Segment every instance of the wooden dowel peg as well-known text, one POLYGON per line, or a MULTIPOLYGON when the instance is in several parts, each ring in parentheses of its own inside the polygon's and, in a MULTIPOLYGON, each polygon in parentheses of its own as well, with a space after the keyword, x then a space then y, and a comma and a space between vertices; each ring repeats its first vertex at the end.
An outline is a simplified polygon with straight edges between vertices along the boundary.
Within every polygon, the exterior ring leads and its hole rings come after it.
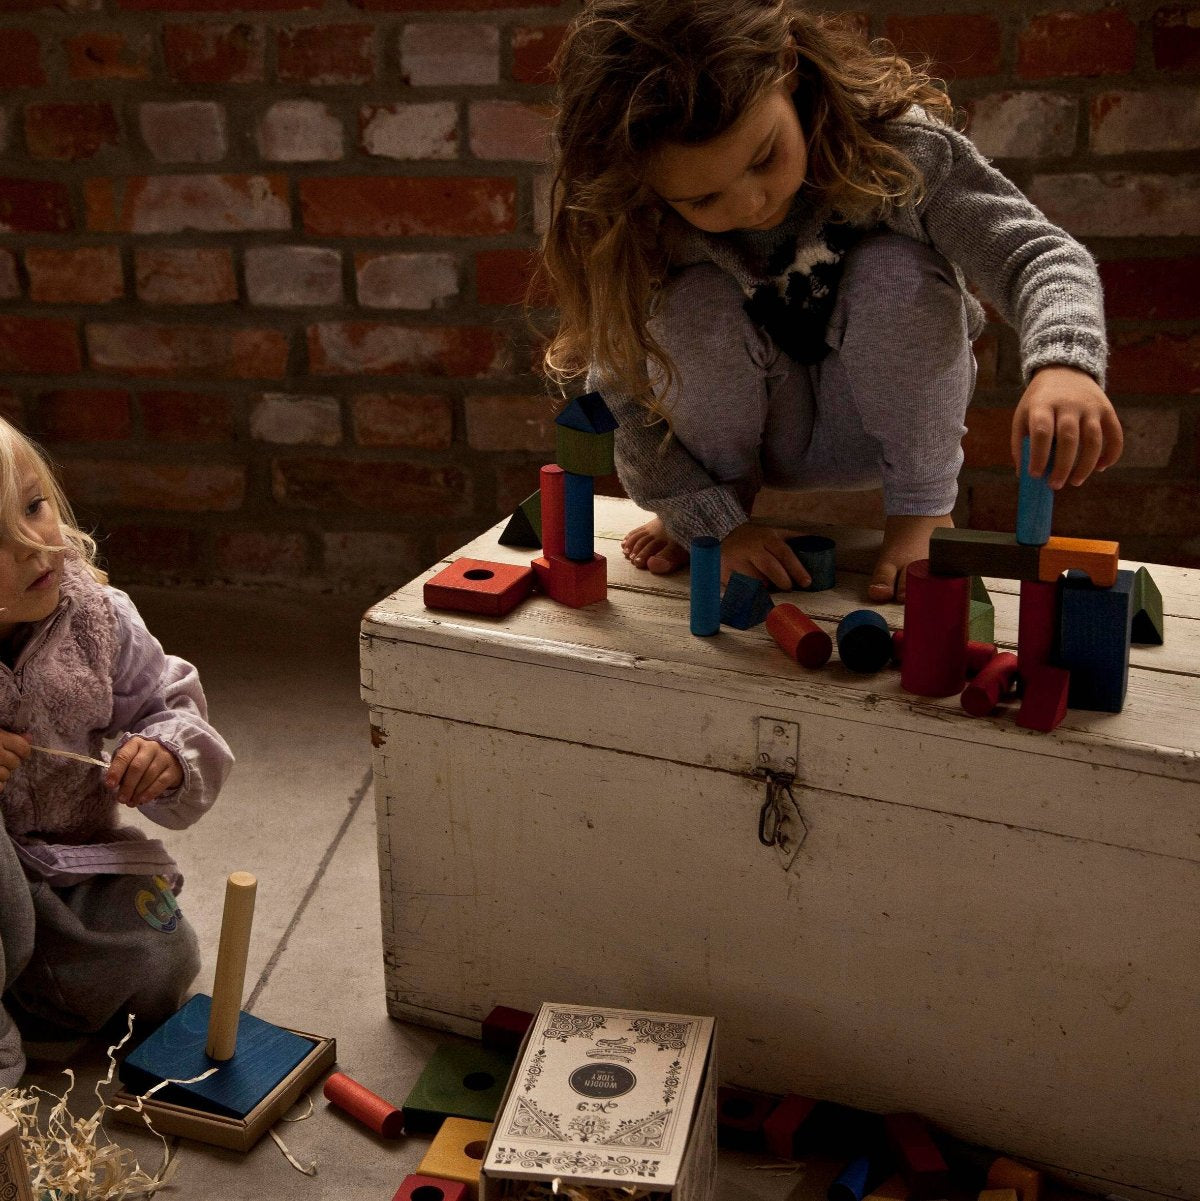
POLYGON ((238 871, 228 876, 213 988, 206 1053, 210 1058, 222 1062, 232 1059, 235 1051, 256 894, 257 882, 253 874, 238 871))

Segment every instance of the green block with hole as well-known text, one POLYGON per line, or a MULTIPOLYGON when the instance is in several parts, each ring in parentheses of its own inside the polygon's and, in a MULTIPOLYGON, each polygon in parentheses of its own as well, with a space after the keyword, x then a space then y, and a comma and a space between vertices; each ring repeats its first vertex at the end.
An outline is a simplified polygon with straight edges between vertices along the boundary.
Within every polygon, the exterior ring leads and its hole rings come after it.
POLYGON ((514 1056, 472 1044, 443 1044, 436 1048, 403 1105, 406 1133, 431 1133, 436 1131, 446 1117, 458 1117, 487 1122, 494 1121, 514 1062, 514 1056))

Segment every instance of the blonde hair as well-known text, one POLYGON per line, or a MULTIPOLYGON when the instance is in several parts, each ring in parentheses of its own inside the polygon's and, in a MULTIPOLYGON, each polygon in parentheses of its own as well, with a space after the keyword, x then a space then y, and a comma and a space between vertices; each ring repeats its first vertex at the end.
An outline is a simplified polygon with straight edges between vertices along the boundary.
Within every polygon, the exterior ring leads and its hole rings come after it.
POLYGON ((0 418, 0 538, 33 549, 52 549, 30 539, 21 528, 27 501, 23 485, 30 470, 36 474, 39 489, 57 517, 65 542, 61 549, 66 553, 74 553, 100 583, 107 582, 107 576, 96 564, 96 545, 94 539, 78 527, 70 506, 43 451, 5 419, 0 418))
POLYGON ((535 289, 547 289, 557 309, 557 327, 543 355, 546 373, 564 390, 592 369, 600 384, 634 396, 663 417, 649 380, 654 376, 664 393, 675 375, 672 363, 646 326, 667 276, 671 243, 682 227, 678 219, 643 180, 652 155, 663 144, 701 145, 729 130, 748 109, 787 79, 808 145, 807 189, 830 219, 874 225, 892 208, 918 202, 922 179, 909 159, 882 137, 882 125, 917 104, 939 119, 951 120, 952 104, 937 82, 905 61, 886 41, 868 44, 836 18, 808 13, 794 0, 590 0, 569 28, 557 57, 558 103, 553 130, 554 168, 547 233, 543 237, 535 289))

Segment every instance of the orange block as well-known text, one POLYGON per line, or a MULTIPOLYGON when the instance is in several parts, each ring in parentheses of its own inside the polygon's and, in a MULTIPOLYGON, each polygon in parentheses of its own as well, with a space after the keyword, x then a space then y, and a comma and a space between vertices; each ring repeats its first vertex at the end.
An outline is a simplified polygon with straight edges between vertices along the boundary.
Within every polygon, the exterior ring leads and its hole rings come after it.
POLYGON ((1040 1201, 1041 1175, 1037 1170, 1004 1157, 999 1157, 993 1162, 988 1171, 986 1183, 988 1189, 1015 1189, 1021 1201, 1040 1201))
POLYGON ((553 599, 570 607, 582 607, 607 599, 607 564, 604 556, 595 553, 590 562, 577 562, 558 555, 533 559, 531 566, 541 590, 553 599))
POLYGON ((1065 571, 1075 569, 1086 572, 1096 587, 1112 587, 1116 581, 1118 568, 1119 544, 1111 541, 1053 537, 1041 548, 1038 564, 1038 579, 1045 582, 1055 581, 1065 571))

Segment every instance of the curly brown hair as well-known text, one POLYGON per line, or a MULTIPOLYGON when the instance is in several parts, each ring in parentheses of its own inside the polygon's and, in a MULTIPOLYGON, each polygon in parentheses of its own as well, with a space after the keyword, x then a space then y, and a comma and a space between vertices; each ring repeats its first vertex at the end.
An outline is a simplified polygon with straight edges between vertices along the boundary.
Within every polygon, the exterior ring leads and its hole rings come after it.
POLYGON ((662 144, 700 145, 727 131, 776 85, 787 80, 807 142, 808 170, 804 187, 831 217, 860 224, 875 224, 890 208, 918 202, 922 183, 911 162, 881 136, 881 126, 917 104, 938 119, 951 120, 953 108, 940 83, 906 61, 885 41, 867 43, 840 18, 806 12, 796 0, 590 0, 569 28, 556 60, 558 101, 553 131, 554 168, 549 215, 534 286, 552 296, 559 322, 543 356, 546 372, 564 390, 593 370, 601 385, 636 397, 661 417, 651 378, 664 393, 675 373, 671 361, 646 327, 669 271, 672 241, 683 226, 644 181, 650 158, 662 144))

